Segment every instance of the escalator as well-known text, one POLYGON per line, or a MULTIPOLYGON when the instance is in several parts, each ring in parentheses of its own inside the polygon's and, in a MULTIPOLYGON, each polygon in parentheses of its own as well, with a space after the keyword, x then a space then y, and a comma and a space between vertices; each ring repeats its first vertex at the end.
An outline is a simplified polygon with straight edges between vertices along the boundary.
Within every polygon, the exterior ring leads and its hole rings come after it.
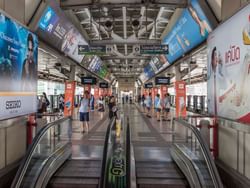
POLYGON ((68 188, 72 187, 79 188, 77 187, 93 188, 97 188, 99 184, 100 179, 101 165, 101 160, 74 160, 68 159, 57 171, 50 180, 47 187, 50 188, 60 188, 64 187, 64 188, 68 187, 68 188))
POLYGON ((26 187, 24 188, 47 187, 59 188, 75 187, 94 188, 103 187, 104 180, 107 161, 107 154, 108 146, 110 143, 111 137, 111 131, 116 123, 116 119, 112 119, 109 124, 106 132, 104 144, 101 156, 84 159, 71 159, 72 147, 71 141, 72 133, 72 122, 70 118, 63 118, 47 125, 39 131, 22 162, 11 187, 13 188, 26 187))
MULTIPOLYGON (((153 142, 146 141, 138 144, 138 141, 131 142, 131 156, 130 165, 135 177, 133 185, 131 188, 204 188, 223 188, 220 178, 209 150, 202 138, 198 129, 187 123, 186 121, 176 119, 172 121, 179 125, 176 125, 177 129, 181 129, 181 134, 174 132, 178 130, 173 129, 172 137, 172 143, 168 143, 163 140, 157 142, 157 140, 160 135, 155 133, 147 133, 148 137, 145 138, 153 142), (191 132, 192 137, 185 134, 191 132)), ((144 118, 146 124, 149 119, 144 118)))

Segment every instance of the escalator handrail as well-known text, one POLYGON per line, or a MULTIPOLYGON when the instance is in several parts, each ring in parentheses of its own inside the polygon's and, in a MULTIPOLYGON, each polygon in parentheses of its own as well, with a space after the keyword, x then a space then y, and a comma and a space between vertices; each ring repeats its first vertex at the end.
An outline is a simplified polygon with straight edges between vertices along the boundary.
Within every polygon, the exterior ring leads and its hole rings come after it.
POLYGON ((127 173, 128 187, 132 188, 136 188, 137 187, 136 178, 135 162, 134 149, 131 140, 131 127, 129 121, 129 117, 127 117, 127 145, 128 151, 126 151, 128 164, 127 173))
POLYGON ((130 176, 131 172, 130 174, 130 168, 131 152, 131 143, 130 130, 129 117, 127 117, 126 130, 126 171, 127 179, 126 177, 127 183, 127 187, 131 187, 130 178, 131 180, 130 176))
POLYGON ((112 129, 115 124, 116 120, 116 117, 113 117, 110 121, 109 126, 108 124, 107 131, 105 137, 104 145, 103 150, 103 154, 101 168, 101 174, 100 179, 99 188, 103 188, 104 186, 104 181, 106 177, 105 171, 106 172, 107 159, 108 149, 110 134, 112 129))
POLYGON ((57 120, 46 125, 41 129, 39 131, 33 140, 32 144, 29 147, 20 165, 18 170, 12 183, 11 188, 16 188, 20 187, 21 183, 23 179, 27 169, 36 147, 40 141, 50 128, 59 124, 65 121, 70 120, 70 121, 72 120, 71 117, 64 117, 62 118, 57 120))
POLYGON ((220 178, 219 174, 211 156, 209 149, 202 137, 198 129, 187 122, 181 118, 174 118, 174 121, 176 121, 182 125, 188 128, 193 132, 197 139, 201 147, 202 152, 207 165, 212 178, 214 184, 216 188, 223 188, 223 185, 220 178))

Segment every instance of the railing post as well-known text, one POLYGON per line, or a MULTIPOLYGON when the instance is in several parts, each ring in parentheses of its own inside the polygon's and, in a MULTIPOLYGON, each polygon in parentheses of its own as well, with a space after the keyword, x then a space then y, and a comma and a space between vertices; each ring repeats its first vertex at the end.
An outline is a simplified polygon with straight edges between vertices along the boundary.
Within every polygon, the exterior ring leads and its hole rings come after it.
POLYGON ((214 119, 213 132, 213 154, 215 159, 218 158, 218 152, 219 154, 218 149, 219 149, 218 146, 218 122, 217 118, 214 119))

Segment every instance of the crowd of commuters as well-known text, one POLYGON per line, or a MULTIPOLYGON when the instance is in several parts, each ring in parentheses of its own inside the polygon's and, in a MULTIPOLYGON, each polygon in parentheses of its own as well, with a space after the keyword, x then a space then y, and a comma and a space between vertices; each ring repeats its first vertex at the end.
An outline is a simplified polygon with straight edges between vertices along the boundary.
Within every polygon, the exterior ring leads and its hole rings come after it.
POLYGON ((151 118, 153 113, 153 109, 156 113, 156 117, 157 121, 169 121, 170 119, 170 109, 171 105, 170 101, 170 94, 168 93, 166 94, 161 98, 160 94, 156 94, 155 98, 153 100, 151 92, 150 94, 149 92, 147 96, 143 95, 139 95, 137 99, 138 103, 142 105, 143 110, 148 118, 151 118))

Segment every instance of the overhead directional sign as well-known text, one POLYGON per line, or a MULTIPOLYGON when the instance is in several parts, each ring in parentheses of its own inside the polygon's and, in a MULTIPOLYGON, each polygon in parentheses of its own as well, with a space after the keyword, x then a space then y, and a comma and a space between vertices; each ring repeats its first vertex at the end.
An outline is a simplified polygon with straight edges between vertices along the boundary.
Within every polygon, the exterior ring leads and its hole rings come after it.
POLYGON ((106 54, 106 46, 96 46, 82 45, 78 45, 78 54, 81 55, 102 55, 106 54))
POLYGON ((168 45, 141 45, 140 48, 140 54, 168 54, 168 45))

